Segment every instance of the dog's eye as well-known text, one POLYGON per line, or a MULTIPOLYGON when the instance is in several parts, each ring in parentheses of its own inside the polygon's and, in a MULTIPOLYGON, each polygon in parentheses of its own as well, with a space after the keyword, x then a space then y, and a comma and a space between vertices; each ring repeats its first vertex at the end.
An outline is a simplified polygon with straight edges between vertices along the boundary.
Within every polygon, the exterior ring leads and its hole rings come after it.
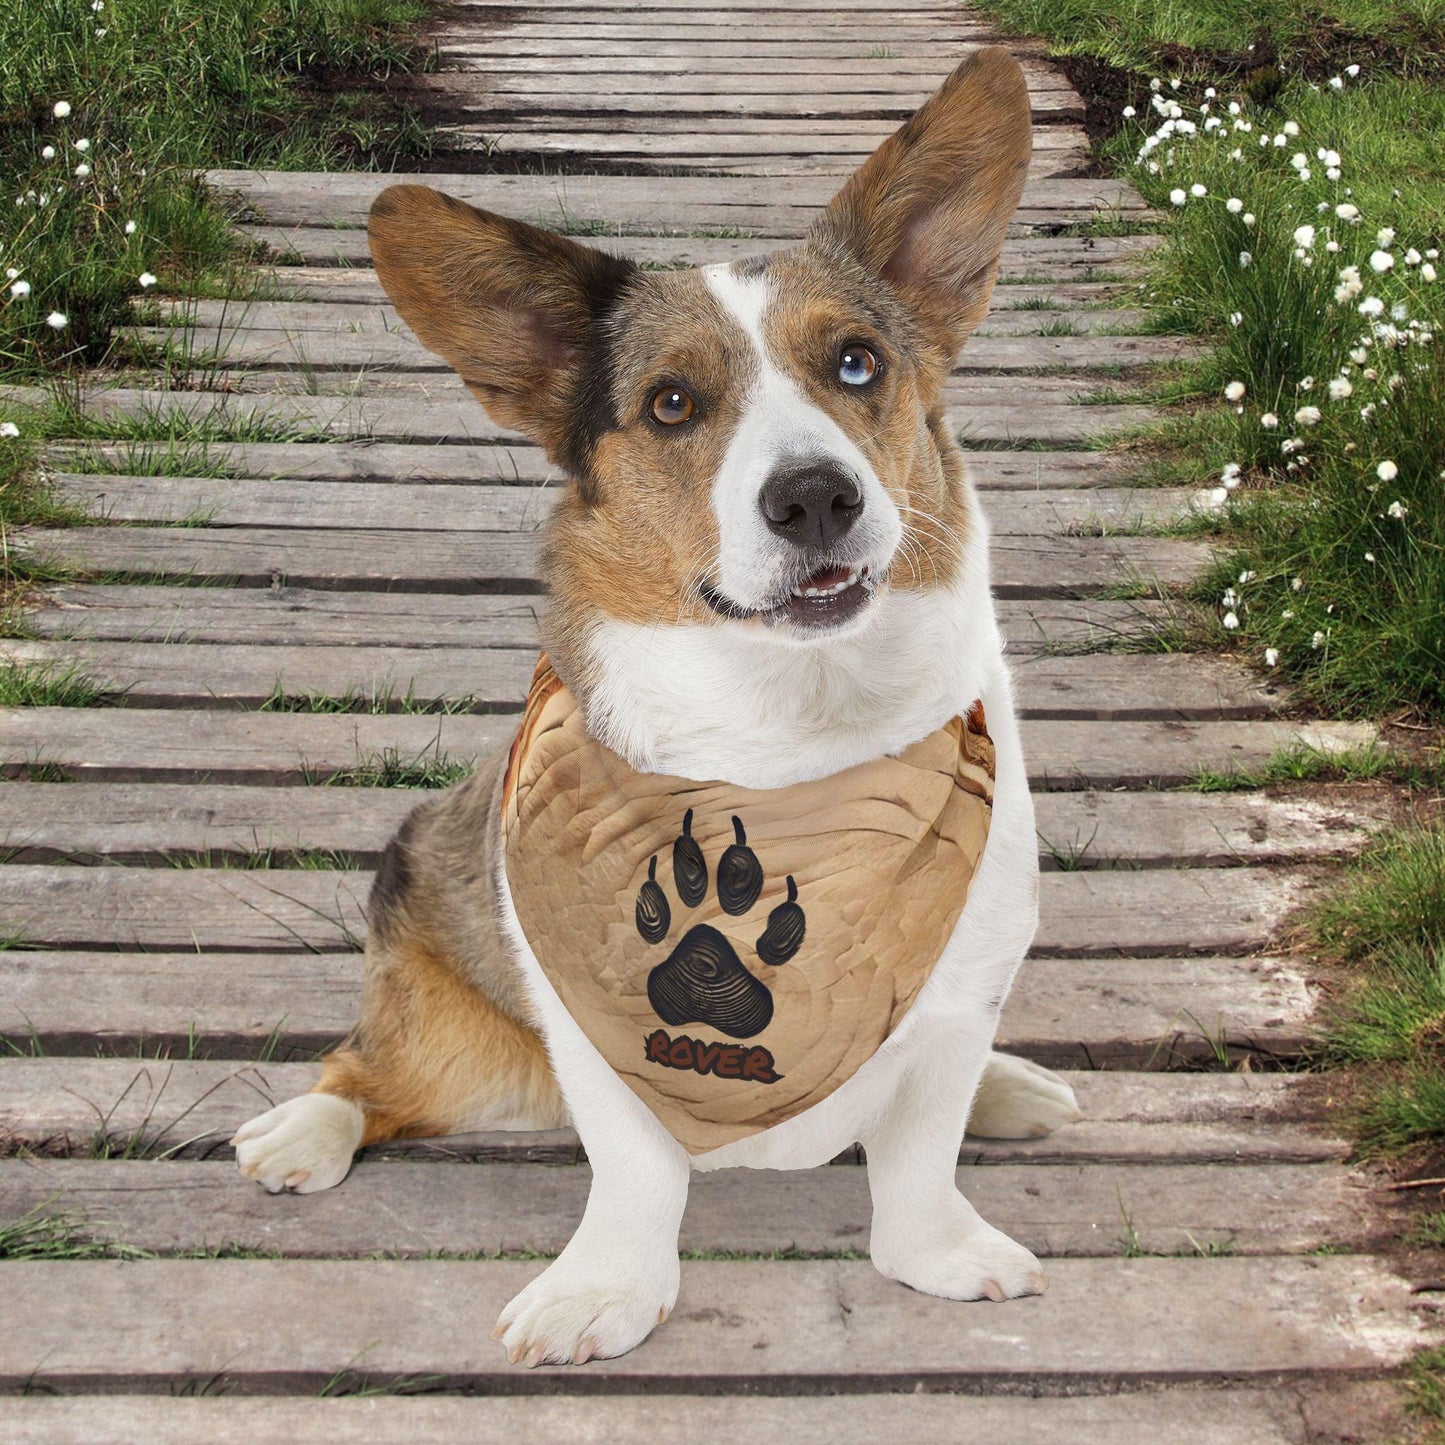
POLYGON ((664 387, 654 394, 651 403, 651 412, 656 421, 667 426, 675 426, 690 420, 695 410, 693 399, 686 391, 676 387, 664 387))
POLYGON ((874 380, 880 370, 880 362, 875 353, 865 346, 855 344, 845 348, 839 357, 838 374, 841 381, 850 386, 864 386, 874 380))

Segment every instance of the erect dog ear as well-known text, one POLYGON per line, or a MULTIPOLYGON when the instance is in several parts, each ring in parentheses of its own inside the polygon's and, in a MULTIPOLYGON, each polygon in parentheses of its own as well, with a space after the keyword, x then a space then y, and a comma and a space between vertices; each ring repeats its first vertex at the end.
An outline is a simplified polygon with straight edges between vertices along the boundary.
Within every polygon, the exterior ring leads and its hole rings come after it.
POLYGON ((616 426, 608 391, 608 369, 602 322, 636 273, 634 263, 575 243, 543 229, 486 212, 422 185, 394 185, 381 192, 370 209, 369 247, 384 290, 423 345, 446 360, 499 423, 518 429, 542 445, 551 457, 578 478, 585 476, 591 446, 602 432, 616 426))
POLYGON ((814 227, 813 238, 822 245, 840 245, 895 289, 923 324, 927 338, 945 354, 947 366, 986 310, 1006 229, 1021 197, 1031 153, 1030 99, 1021 67, 1005 49, 983 47, 964 60, 935 94, 856 171, 814 227))

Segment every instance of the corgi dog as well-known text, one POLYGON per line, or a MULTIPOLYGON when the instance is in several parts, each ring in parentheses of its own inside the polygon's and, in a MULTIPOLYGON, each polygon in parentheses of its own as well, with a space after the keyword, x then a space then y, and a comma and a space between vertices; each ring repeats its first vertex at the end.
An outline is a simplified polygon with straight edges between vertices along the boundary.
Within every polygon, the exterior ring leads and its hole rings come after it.
MULTIPOLYGON (((1068 1084, 1044 1068, 991 1051, 999 1013, 1037 925, 1038 848, 1003 645, 990 594, 987 528, 945 417, 944 389, 957 354, 986 311, 1031 155, 1030 102, 1021 69, 1004 49, 978 49, 849 179, 800 244, 760 259, 662 273, 413 184, 379 194, 368 222, 376 272, 401 316, 503 426, 531 437, 568 476, 544 535, 546 689, 522 729, 540 748, 563 735, 545 710, 566 697, 577 744, 640 790, 730 789, 750 801, 731 818, 689 808, 674 845, 672 882, 654 840, 623 868, 628 912, 597 935, 654 937, 715 869, 722 911, 688 935, 714 948, 688 954, 638 1004, 687 1025, 689 988, 728 985, 700 1015, 739 1044, 659 1030, 636 1042, 637 1065, 688 1088, 780 1089, 788 1080, 772 1052, 745 1044, 798 987, 790 968, 743 965, 731 913, 764 886, 744 831, 748 808, 910 757, 924 739, 988 738, 987 840, 953 897, 923 898, 946 922, 908 1001, 865 1052, 753 1128, 745 1118, 685 1146, 574 1006, 538 938, 552 926, 544 900, 524 924, 509 817, 526 812, 523 743, 415 810, 386 850, 371 892, 362 1018, 312 1090, 244 1124, 234 1139, 241 1172, 270 1190, 318 1191, 341 1183, 359 1147, 402 1136, 575 1127, 593 1171, 584 1217, 561 1255, 503 1309, 495 1331, 513 1364, 579 1363, 629 1352, 669 1315, 679 1292, 678 1234, 692 1169, 813 1167, 862 1142, 872 1200, 871 1259, 884 1275, 943 1298, 1000 1301, 1044 1290, 1038 1259, 975 1213, 955 1183, 962 1135, 1036 1137, 1080 1117, 1068 1084)), ((767 878, 778 904, 755 952, 765 966, 805 953, 827 882, 800 862, 767 878)), ((601 947, 574 963, 590 980, 616 970, 601 947)), ((553 914, 571 919, 567 876, 559 877, 553 914)))

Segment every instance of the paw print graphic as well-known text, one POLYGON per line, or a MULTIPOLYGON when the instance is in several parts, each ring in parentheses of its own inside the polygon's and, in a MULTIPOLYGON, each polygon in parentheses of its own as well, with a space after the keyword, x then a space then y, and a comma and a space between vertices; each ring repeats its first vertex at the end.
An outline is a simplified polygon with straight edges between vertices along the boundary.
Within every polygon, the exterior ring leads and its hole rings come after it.
MULTIPOLYGON (((686 930, 666 959, 651 970, 646 987, 655 1013, 668 1025, 704 1024, 736 1040, 754 1037, 769 1025, 774 1011, 771 990, 743 964, 732 942, 711 924, 699 923, 686 930)), ((718 903, 726 915, 743 916, 754 908, 764 887, 764 872, 756 853, 748 846, 742 819, 732 816, 735 840, 718 859, 715 884, 718 903)), ((782 966, 796 955, 805 937, 806 919, 793 876, 787 876, 787 900, 773 908, 753 950, 764 965, 782 966)), ((706 899, 710 881, 707 861, 692 834, 693 810, 688 809, 673 847, 672 872, 676 895, 687 907, 696 907, 706 899)), ((672 925, 672 908, 665 889, 657 880, 658 856, 654 855, 636 901, 636 927, 647 944, 662 944, 672 925)))

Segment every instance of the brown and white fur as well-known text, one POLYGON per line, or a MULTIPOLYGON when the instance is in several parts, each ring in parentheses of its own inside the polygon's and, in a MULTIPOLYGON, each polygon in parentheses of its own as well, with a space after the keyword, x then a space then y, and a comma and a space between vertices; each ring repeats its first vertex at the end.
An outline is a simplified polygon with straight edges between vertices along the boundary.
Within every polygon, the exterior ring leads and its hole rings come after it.
POLYGON ((902 750, 981 699, 997 751, 996 795, 989 843, 950 943, 914 1005, 882 1048, 824 1101, 784 1123, 700 1157, 689 1157, 586 1040, 537 965, 512 908, 498 845, 501 759, 415 811, 388 848, 372 894, 363 1016, 348 1043, 328 1057, 316 1090, 253 1119, 235 1137, 241 1171, 273 1191, 325 1189, 343 1180, 358 1146, 404 1135, 574 1125, 594 1171, 585 1217, 561 1256, 502 1311, 497 1330, 514 1362, 578 1362, 631 1350, 671 1311, 679 1288, 678 1232, 692 1169, 813 1167, 861 1139, 873 1198, 872 1259, 885 1275, 946 1298, 1002 1300, 1044 1288, 1037 1259, 979 1217, 954 1184, 961 1135, 1036 1136, 1078 1116, 1070 1089, 1046 1070, 990 1051, 1001 1006, 1037 925, 1035 826, 989 583, 986 528, 945 419, 942 392, 956 354, 985 312, 1030 155, 1029 101, 1019 66, 1001 49, 968 57, 929 102, 855 173, 801 245, 760 261, 659 274, 414 185, 383 191, 370 213, 371 252, 385 289, 422 342, 449 361, 498 422, 531 435, 570 476, 546 534, 546 647, 595 736, 640 769, 773 789, 902 750))

